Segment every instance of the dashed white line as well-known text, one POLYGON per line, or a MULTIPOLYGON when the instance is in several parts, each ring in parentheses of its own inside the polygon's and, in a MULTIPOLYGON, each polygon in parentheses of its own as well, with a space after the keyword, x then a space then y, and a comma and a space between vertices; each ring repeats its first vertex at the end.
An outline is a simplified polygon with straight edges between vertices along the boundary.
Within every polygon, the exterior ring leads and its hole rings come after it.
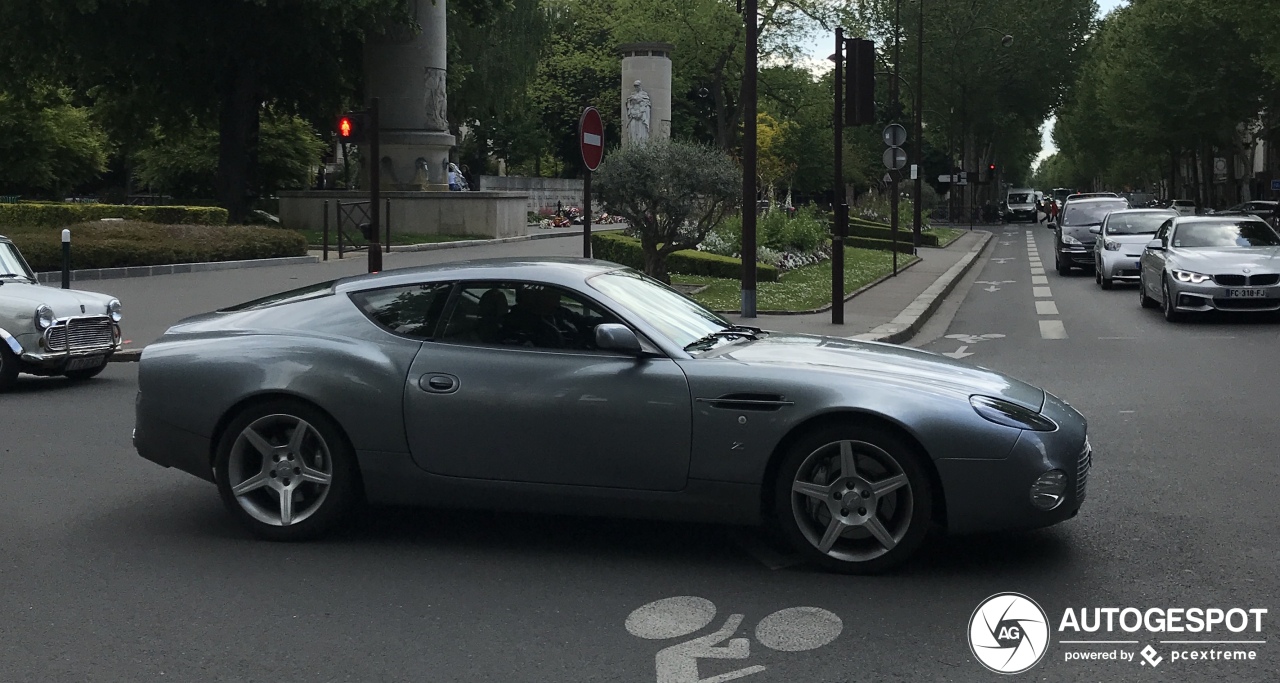
POLYGON ((1032 285, 1047 285, 1048 281, 1047 277, 1043 275, 1032 275, 1032 285))
POLYGON ((1038 316, 1039 315, 1058 315, 1058 310, 1055 302, 1050 300, 1051 301, 1036 301, 1035 303, 1038 316))
POLYGON ((1041 320, 1039 323, 1041 335, 1045 339, 1067 339, 1067 334, 1065 328, 1061 320, 1041 320))
POLYGON ((1045 271, 1043 267, 1032 267, 1030 272, 1034 275, 1044 275, 1045 271))
POLYGON ((1050 287, 1046 286, 1037 286, 1033 288, 1033 295, 1038 298, 1047 298, 1052 297, 1050 287))

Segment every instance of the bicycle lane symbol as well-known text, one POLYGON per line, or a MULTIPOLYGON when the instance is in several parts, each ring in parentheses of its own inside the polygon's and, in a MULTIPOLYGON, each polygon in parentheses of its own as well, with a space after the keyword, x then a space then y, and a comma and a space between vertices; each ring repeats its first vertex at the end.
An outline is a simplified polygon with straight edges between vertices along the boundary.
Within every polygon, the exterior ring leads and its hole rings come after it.
MULTIPOLYGON (((747 660, 750 656, 750 638, 734 637, 745 617, 741 614, 731 614, 719 629, 711 633, 666 647, 655 655, 656 683, 721 683, 760 673, 767 668, 762 665, 754 665, 701 679, 698 660, 708 659, 729 660, 747 660)), ((761 644, 771 649, 784 652, 800 652, 816 649, 832 642, 842 632, 843 624, 838 616, 824 609, 813 607, 796 607, 779 610, 767 616, 757 624, 754 635, 761 644)), ((717 609, 711 601, 695 596, 679 596, 654 601, 634 610, 626 619, 625 626, 632 635, 651 640, 660 640, 690 636, 712 624, 715 620, 717 609)))

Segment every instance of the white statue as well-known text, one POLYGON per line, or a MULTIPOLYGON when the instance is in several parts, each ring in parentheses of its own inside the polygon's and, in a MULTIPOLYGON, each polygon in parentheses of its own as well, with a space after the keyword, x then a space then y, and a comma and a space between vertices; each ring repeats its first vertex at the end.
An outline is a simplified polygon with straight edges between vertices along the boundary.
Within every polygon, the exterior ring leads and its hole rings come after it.
POLYGON ((649 94, 641 88, 641 81, 637 80, 633 83, 634 91, 626 100, 627 132, 629 141, 635 143, 644 143, 649 139, 650 135, 652 104, 649 94))

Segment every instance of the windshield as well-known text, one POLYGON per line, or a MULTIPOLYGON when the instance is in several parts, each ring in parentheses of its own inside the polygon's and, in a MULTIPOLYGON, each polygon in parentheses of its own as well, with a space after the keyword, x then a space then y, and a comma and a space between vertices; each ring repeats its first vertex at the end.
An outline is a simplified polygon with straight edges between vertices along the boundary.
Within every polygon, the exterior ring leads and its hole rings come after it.
POLYGON ((21 255, 13 244, 8 242, 0 242, 0 276, 9 279, 16 277, 21 277, 34 280, 34 275, 21 255))
POLYGON ((1253 220, 1186 224, 1178 227, 1173 236, 1173 246, 1185 248, 1208 247, 1257 247, 1280 246, 1280 237, 1264 222, 1253 220))
POLYGON ((1174 214, 1158 213, 1138 213, 1132 214, 1114 213, 1108 218, 1106 232, 1110 235, 1133 235, 1154 234, 1164 222, 1168 220, 1174 214))
POLYGON ((710 334, 731 326, 727 321, 658 281, 632 270, 619 270, 598 275, 587 281, 590 286, 608 296, 657 329, 665 336, 680 347, 684 347, 710 334))
POLYGON ((1096 225, 1101 223, 1109 213, 1127 208, 1127 202, 1121 201, 1100 201, 1072 203, 1066 208, 1062 221, 1063 225, 1096 225))
POLYGON ((1032 195, 1025 193, 1018 193, 1016 194, 1009 194, 1007 200, 1008 204, 1021 204, 1032 203, 1033 201, 1032 195))

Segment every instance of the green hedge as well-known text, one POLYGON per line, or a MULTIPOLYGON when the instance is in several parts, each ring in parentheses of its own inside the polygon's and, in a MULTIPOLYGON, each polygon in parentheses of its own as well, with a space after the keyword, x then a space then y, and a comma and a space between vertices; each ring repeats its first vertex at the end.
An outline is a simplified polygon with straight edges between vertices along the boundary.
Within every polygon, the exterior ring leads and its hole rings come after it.
MULTIPOLYGON (((857 236, 848 236, 845 240, 846 247, 855 247, 887 251, 892 251, 894 246, 891 239, 878 239, 869 237, 857 236)), ((910 254, 915 250, 909 238, 908 232, 908 239, 904 241, 900 238, 897 247, 897 252, 910 254)))
POLYGON ((20 203, 16 204, 0 204, 0 226, 62 227, 105 218, 121 218, 126 220, 168 225, 181 224, 226 225, 228 214, 225 209, 218 207, 190 206, 143 206, 100 204, 50 203, 20 203))
MULTIPOLYGON (((305 255, 307 251, 306 239, 297 232, 285 229, 242 226, 157 225, 147 223, 123 222, 119 223, 78 225, 72 226, 72 269, 88 269, 273 258, 305 255)), ((29 231, 9 235, 36 272, 61 270, 61 246, 59 233, 50 231, 29 231)))
MULTIPOLYGON (((667 255, 668 272, 723 278, 741 278, 742 264, 739 259, 693 250, 683 250, 667 255)), ((592 237, 592 251, 595 258, 610 261, 641 270, 644 262, 643 253, 639 240, 615 233, 594 233, 592 237)), ((780 273, 776 267, 758 262, 756 272, 759 281, 777 282, 780 273)))
MULTIPOLYGON (((892 231, 891 226, 882 226, 873 222, 850 219, 849 235, 892 241, 892 231)), ((939 246, 939 239, 937 235, 921 231, 921 246, 935 247, 939 246)), ((904 227, 900 226, 898 233, 898 240, 906 239, 909 243, 913 237, 910 225, 904 227)))

